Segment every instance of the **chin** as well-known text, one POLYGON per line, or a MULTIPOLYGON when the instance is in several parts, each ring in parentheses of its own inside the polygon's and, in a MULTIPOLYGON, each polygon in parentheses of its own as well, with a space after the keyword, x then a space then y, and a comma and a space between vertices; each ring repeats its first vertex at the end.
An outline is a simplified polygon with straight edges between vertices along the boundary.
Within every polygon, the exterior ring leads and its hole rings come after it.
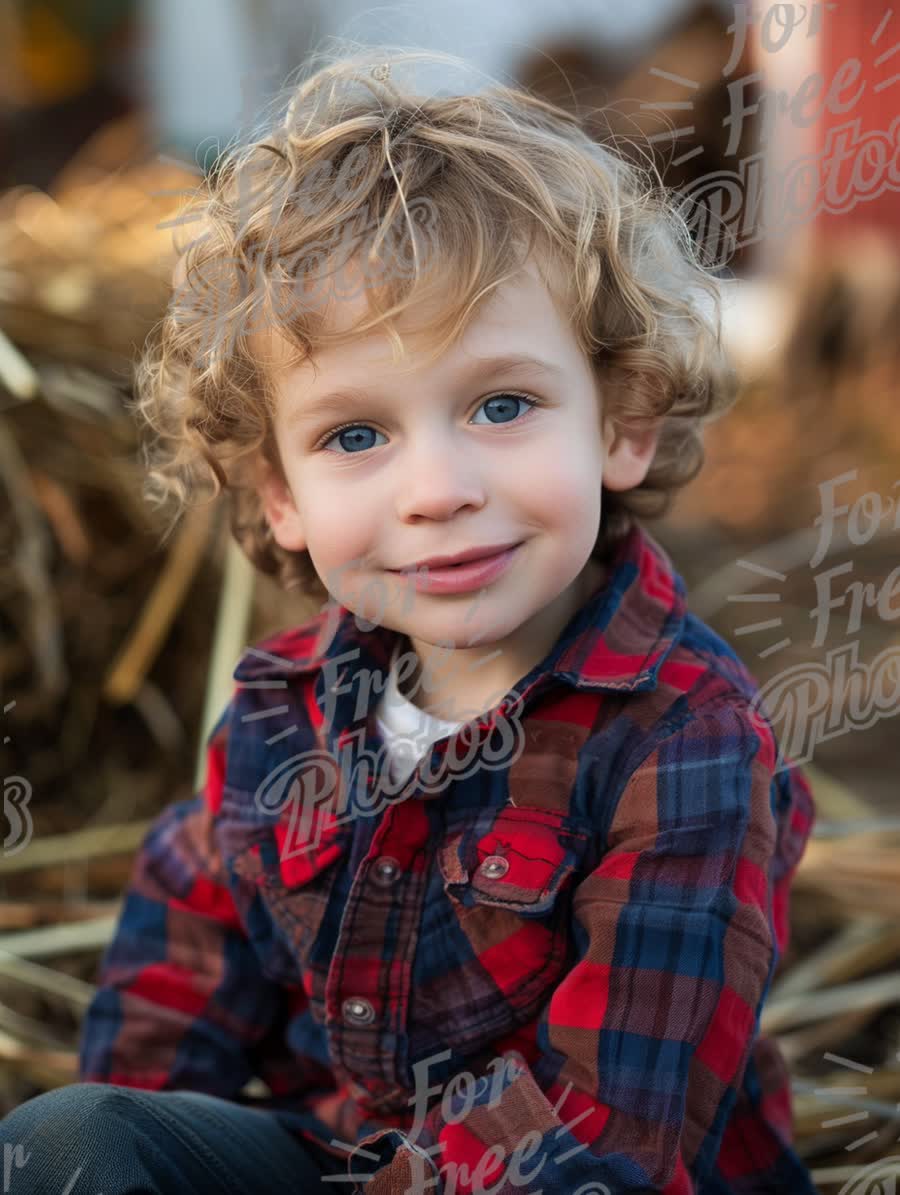
POLYGON ((499 623, 495 620, 491 622, 479 618, 477 613, 466 621, 464 611, 458 619, 449 620, 444 627, 433 627, 423 628, 423 634, 410 629, 409 634, 437 646, 451 646, 454 650, 474 647, 487 647, 505 640, 522 625, 522 621, 510 620, 499 623))

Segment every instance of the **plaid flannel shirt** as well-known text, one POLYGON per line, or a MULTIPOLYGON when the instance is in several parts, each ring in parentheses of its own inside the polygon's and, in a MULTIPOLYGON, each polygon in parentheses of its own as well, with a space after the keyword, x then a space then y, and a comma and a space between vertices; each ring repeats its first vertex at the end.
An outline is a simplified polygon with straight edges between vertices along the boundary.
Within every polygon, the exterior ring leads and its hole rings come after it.
POLYGON ((686 609, 684 582, 657 541, 637 524, 615 550, 606 582, 572 618, 548 655, 494 708, 433 745, 402 789, 390 792, 374 715, 398 632, 359 621, 335 602, 306 623, 246 649, 234 672, 235 692, 207 740, 207 775, 201 792, 167 806, 143 841, 82 1030, 81 1079, 157 1090, 192 1089, 249 1104, 246 1081, 258 1075, 270 1090, 260 1102, 291 1131, 347 1162, 340 1189, 377 1195, 423 1192, 705 1193, 816 1193, 793 1146, 789 1076, 776 1042, 759 1033, 759 1013, 788 940, 788 886, 811 831, 815 807, 803 773, 780 756, 771 723, 752 701, 759 687, 728 644, 686 609))

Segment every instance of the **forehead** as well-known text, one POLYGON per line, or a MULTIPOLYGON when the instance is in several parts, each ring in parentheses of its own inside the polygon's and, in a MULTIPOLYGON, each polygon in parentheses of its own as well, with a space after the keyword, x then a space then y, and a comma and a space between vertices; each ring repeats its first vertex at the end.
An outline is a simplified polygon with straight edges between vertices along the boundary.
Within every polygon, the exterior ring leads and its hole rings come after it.
MULTIPOLYGON (((321 328, 337 341, 313 348, 304 362, 297 363, 296 352, 278 327, 266 327, 249 338, 256 360, 277 381, 299 370, 311 379, 319 368, 331 372, 350 365, 411 367, 395 355, 396 349, 381 322, 363 332, 357 329, 376 316, 376 309, 370 306, 366 275, 354 260, 323 281, 308 307, 321 328)), ((536 348, 535 338, 558 345, 562 351, 571 351, 574 341, 565 308, 565 289, 560 275, 534 256, 526 260, 518 273, 484 293, 471 307, 456 344, 464 351, 478 347, 478 351, 523 352, 536 348)), ((429 284, 421 282, 415 301, 391 319, 407 355, 417 358, 432 358, 438 349, 433 330, 448 308, 439 276, 429 284)))

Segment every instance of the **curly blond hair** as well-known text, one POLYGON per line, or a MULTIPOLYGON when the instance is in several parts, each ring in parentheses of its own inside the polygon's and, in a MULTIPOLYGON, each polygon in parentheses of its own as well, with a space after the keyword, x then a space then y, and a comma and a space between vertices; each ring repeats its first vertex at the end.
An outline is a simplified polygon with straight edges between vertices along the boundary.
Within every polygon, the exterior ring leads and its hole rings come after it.
POLYGON ((273 431, 274 388, 255 348, 254 334, 264 328, 279 332, 299 364, 321 348, 380 326, 403 351, 393 320, 435 286, 444 316, 432 329, 439 353, 461 333, 478 302, 518 271, 533 251, 549 266, 574 334, 603 384, 605 416, 639 426, 650 420, 660 428, 655 456, 642 483, 626 493, 604 490, 601 523, 592 555, 602 561, 636 518, 659 518, 703 465, 702 425, 728 410, 736 394, 735 378, 722 350, 720 293, 716 278, 703 265, 675 199, 663 186, 648 154, 645 169, 585 133, 578 116, 496 79, 477 93, 425 95, 399 83, 398 74, 415 65, 471 68, 453 55, 378 46, 313 58, 299 81, 283 89, 256 134, 225 149, 182 217, 203 231, 180 257, 173 297, 137 363, 135 413, 153 434, 144 447, 146 498, 173 511, 165 539, 192 499, 211 486, 210 500, 228 491, 231 531, 252 563, 287 587, 326 595, 308 553, 283 550, 272 537, 257 488, 255 467, 263 460, 285 479, 273 431), (313 296, 324 271, 345 253, 349 249, 364 266, 369 319, 339 334, 327 327, 313 296))

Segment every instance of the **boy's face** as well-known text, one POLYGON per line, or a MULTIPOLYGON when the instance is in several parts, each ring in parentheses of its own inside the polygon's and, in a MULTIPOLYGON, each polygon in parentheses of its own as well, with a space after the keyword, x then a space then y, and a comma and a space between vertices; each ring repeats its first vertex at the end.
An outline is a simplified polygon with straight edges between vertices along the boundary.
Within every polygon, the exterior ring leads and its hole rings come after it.
MULTIPOLYGON (((437 360, 426 360, 431 345, 399 323, 409 359, 394 366, 388 337, 379 329, 344 345, 319 352, 315 359, 289 371, 278 364, 278 338, 271 335, 262 354, 278 392, 275 434, 288 485, 270 473, 260 476, 260 492, 275 539, 285 550, 308 550, 320 580, 332 596, 359 616, 408 634, 414 643, 502 646, 525 634, 538 661, 604 574, 590 556, 600 524, 601 484, 623 491, 640 483, 652 459, 656 436, 616 438, 610 423, 601 421, 601 393, 591 368, 532 260, 517 278, 495 289, 483 302, 460 339, 437 360), (438 593, 413 590, 411 577, 398 571, 436 555, 450 555, 491 545, 518 545, 502 574, 465 593, 438 593), (539 357, 548 368, 527 365, 505 373, 479 362, 514 355, 539 357), (342 397, 327 409, 315 409, 323 396, 337 392, 342 397)), ((366 311, 364 294, 332 305, 331 322, 350 327, 366 311)))

